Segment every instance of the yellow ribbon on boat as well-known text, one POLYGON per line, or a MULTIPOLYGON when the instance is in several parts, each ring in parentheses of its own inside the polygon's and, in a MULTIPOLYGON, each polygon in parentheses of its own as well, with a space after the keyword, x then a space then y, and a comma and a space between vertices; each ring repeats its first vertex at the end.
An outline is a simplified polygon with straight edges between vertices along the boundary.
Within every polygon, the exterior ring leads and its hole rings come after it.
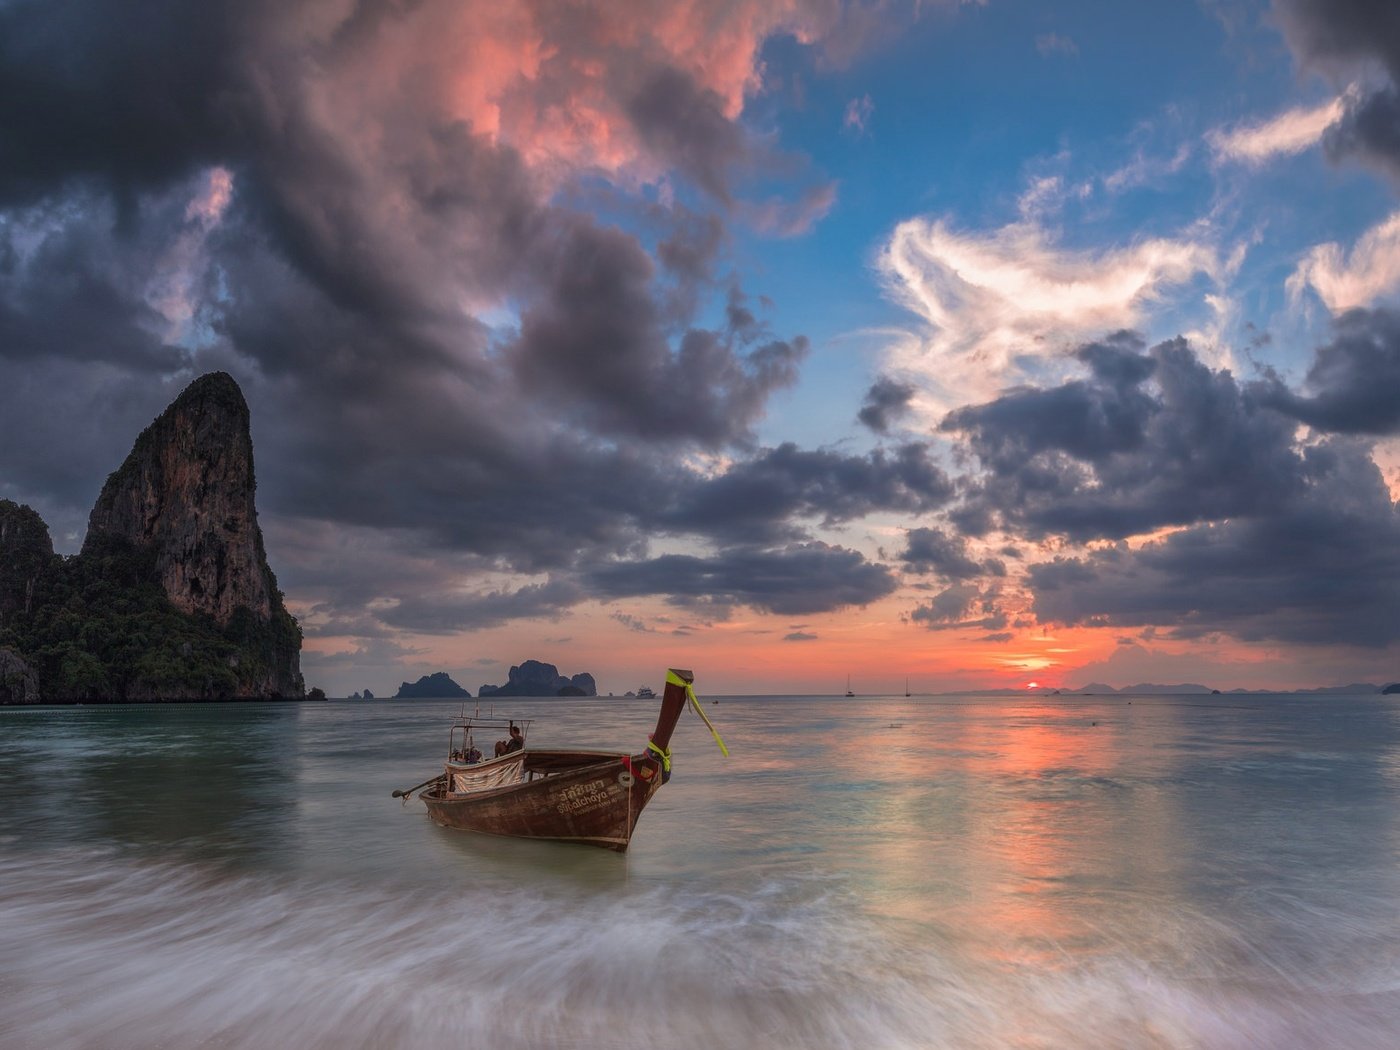
POLYGON ((671 773, 672 761, 672 755, 669 748, 664 749, 655 744, 653 740, 648 740, 646 745, 648 751, 656 755, 662 763, 663 772, 667 774, 671 773))
POLYGON ((709 718, 699 703, 691 683, 687 682, 673 672, 668 671, 666 678, 667 684, 677 685, 684 688, 689 703, 708 728, 722 753, 725 757, 729 757, 729 751, 709 718))

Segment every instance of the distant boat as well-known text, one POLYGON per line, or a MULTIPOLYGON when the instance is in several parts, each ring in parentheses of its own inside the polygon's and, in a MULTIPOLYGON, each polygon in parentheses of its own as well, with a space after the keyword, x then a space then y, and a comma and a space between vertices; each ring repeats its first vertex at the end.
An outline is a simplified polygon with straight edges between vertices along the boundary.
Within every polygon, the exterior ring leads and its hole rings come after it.
POLYGON ((393 791, 393 797, 408 799, 417 790, 433 822, 444 827, 504 836, 577 843, 625 852, 642 810, 671 773, 670 739, 679 716, 688 701, 710 729, 724 754, 729 753, 694 696, 691 671, 671 669, 668 675, 656 726, 640 754, 601 750, 532 749, 518 744, 518 749, 484 760, 474 741, 474 732, 485 730, 493 734, 506 729, 528 730, 530 720, 507 721, 464 717, 451 727, 448 758, 442 773, 407 791, 393 791))
POLYGON ((909 688, 909 680, 906 676, 906 690, 904 695, 909 698, 911 695, 909 688))
POLYGON ((855 695, 851 688, 851 682, 849 674, 848 676, 847 689, 844 695, 848 698, 852 698, 856 696, 855 695))
POLYGON ((635 696, 640 699, 654 699, 656 695, 650 687, 643 686, 638 689, 635 696))

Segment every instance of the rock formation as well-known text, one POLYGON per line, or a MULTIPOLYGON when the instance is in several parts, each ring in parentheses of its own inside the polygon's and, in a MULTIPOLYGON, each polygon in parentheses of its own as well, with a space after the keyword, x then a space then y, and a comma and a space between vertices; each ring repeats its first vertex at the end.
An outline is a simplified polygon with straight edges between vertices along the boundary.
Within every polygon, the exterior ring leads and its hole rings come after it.
POLYGON ((24 660, 9 649, 0 648, 0 704, 25 704, 42 702, 37 676, 24 660))
POLYGON ((520 665, 510 667, 508 683, 504 686, 484 685, 479 690, 480 697, 497 696, 597 696, 596 681, 590 673, 573 674, 572 679, 561 675, 555 665, 527 659, 520 665))
POLYGON ((36 586, 43 574, 52 567, 55 556, 49 531, 39 514, 26 505, 19 505, 7 500, 0 500, 0 630, 17 617, 32 614, 36 586))
POLYGON ((254 505, 255 484, 248 407, 236 382, 225 373, 213 373, 195 380, 137 439, 130 455, 107 480, 92 513, 81 553, 69 559, 54 557, 46 526, 33 510, 0 500, 0 644, 37 674, 37 690, 47 702, 302 698, 305 689, 299 667, 301 631, 286 609, 266 557, 254 505))
POLYGON ((83 550, 87 553, 105 537, 119 537, 154 552, 156 577, 173 604, 184 613, 207 615, 226 628, 239 608, 248 608, 259 620, 271 620, 276 587, 266 560, 254 505, 254 475, 249 410, 236 382, 227 373, 215 372, 196 379, 138 438, 126 460, 108 479, 91 514, 83 550))
POLYGON ((471 698, 471 693, 457 684, 446 672, 438 672, 423 676, 415 683, 402 682, 394 699, 421 698, 471 698))

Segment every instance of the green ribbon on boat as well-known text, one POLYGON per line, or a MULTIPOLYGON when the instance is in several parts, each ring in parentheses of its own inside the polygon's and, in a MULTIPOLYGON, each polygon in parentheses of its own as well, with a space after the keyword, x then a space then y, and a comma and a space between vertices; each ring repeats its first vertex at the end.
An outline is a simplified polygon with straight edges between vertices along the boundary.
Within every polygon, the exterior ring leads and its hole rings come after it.
POLYGON ((725 757, 729 757, 729 751, 714 726, 699 703, 691 683, 687 682, 673 672, 668 671, 666 678, 667 684, 676 685, 684 688, 689 703, 708 728, 722 753, 725 757))

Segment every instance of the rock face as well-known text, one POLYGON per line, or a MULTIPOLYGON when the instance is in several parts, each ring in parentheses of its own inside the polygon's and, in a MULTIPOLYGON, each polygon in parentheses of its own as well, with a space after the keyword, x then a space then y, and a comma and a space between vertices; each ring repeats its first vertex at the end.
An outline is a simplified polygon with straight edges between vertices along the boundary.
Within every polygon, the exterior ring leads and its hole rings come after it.
POLYGON ((55 556, 49 531, 41 517, 27 505, 19 505, 7 500, 0 500, 0 630, 17 618, 32 613, 36 588, 43 574, 52 567, 55 556))
MULTIPOLYGON (((37 676, 37 690, 45 702, 303 698, 304 685, 299 666, 301 631, 286 609, 266 557, 254 505, 253 459, 248 407, 234 379, 222 372, 198 378, 139 436, 126 460, 108 479, 93 510, 81 554, 65 559, 54 556, 46 526, 31 509, 0 501, 0 644, 37 676)), ((31 682, 16 671, 4 680, 0 702, 15 702, 16 681, 31 682)))
POLYGON ((266 560, 254 505, 254 473, 249 411, 238 384, 227 373, 215 372, 198 378, 140 435, 127 459, 108 479, 90 515, 84 553, 106 537, 119 537, 154 553, 156 576, 169 599, 182 613, 207 615, 226 628, 240 606, 249 609, 261 621, 271 620, 277 590, 266 560))
POLYGON ((416 683, 403 682, 394 698, 471 698, 471 693, 457 684, 446 672, 439 672, 421 677, 416 683))
POLYGON ((479 696, 597 696, 595 679, 588 673, 575 674, 570 678, 561 675, 555 665, 527 659, 520 665, 510 667, 508 683, 504 686, 484 685, 479 690, 479 696))
POLYGON ((0 704, 25 704, 42 702, 37 675, 17 654, 8 649, 0 649, 0 704))

